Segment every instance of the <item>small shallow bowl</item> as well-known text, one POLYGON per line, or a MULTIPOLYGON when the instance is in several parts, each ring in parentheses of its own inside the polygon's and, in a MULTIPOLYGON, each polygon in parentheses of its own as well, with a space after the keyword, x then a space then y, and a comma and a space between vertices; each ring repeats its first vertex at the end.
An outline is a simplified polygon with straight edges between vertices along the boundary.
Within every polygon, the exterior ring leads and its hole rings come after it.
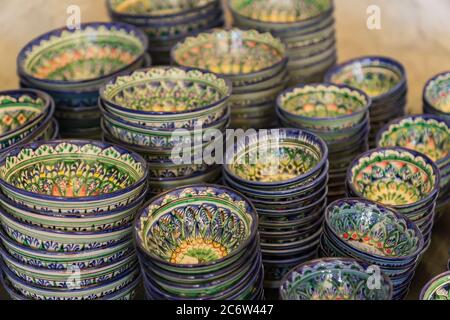
POLYGON ((202 33, 195 37, 189 37, 174 47, 171 52, 172 59, 176 64, 189 67, 194 67, 211 71, 215 73, 223 75, 233 81, 233 85, 237 85, 257 82, 271 77, 278 73, 286 64, 285 48, 281 41, 275 38, 270 33, 260 33, 254 30, 245 31, 237 29, 225 30, 219 28, 207 33, 202 33))
POLYGON ((226 166, 224 164, 224 170, 225 174, 237 182, 245 185, 269 188, 276 186, 286 186, 308 181, 319 175, 322 168, 326 165, 328 154, 328 150, 324 141, 315 135, 308 132, 296 129, 272 129, 265 135, 261 135, 257 133, 250 135, 246 140, 234 145, 227 152, 226 166))
POLYGON ((342 258, 325 258, 310 261, 302 264, 296 267, 287 274, 283 279, 280 288, 280 298, 283 300, 391 300, 393 293, 392 283, 388 277, 382 273, 380 279, 380 288, 374 290, 368 286, 371 274, 368 272, 369 264, 352 259, 342 258))
POLYGON ((226 261, 243 252, 253 240, 257 233, 257 218, 256 211, 247 199, 229 188, 213 185, 194 185, 175 189, 153 198, 136 218, 134 228, 134 234, 137 246, 146 258, 170 269, 179 270, 180 273, 189 273, 191 269, 198 270, 213 268, 217 270, 226 261))
POLYGON ((350 60, 342 64, 336 66, 328 71, 325 77, 326 82, 341 84, 345 84, 361 90, 371 97, 374 103, 378 103, 378 101, 383 100, 395 94, 400 90, 405 87, 406 81, 406 75, 404 67, 398 62, 390 58, 373 56, 368 56, 350 60))
POLYGON ((448 119, 450 119, 450 71, 446 71, 435 76, 427 82, 424 88, 423 93, 423 99, 426 107, 436 114, 443 114, 448 119))
POLYGON ((441 274, 435 277, 428 282, 422 290, 420 294, 420 300, 437 300, 446 301, 450 300, 450 271, 441 274))
POLYGON ((154 67, 152 68, 138 70, 127 76, 120 76, 111 81, 100 90, 100 94, 105 110, 130 122, 150 127, 170 129, 181 128, 191 128, 200 124, 206 125, 214 122, 223 117, 226 112, 227 102, 231 95, 232 86, 230 81, 211 73, 198 70, 175 67, 154 67))
POLYGON ((59 213, 86 214, 93 214, 127 205, 139 196, 145 188, 148 172, 145 160, 137 154, 117 146, 105 143, 86 140, 54 140, 56 141, 33 143, 14 149, 0 156, 0 187, 6 196, 12 200, 23 205, 34 209, 59 213))
POLYGON ((385 148, 374 149, 362 154, 353 160, 347 171, 347 184, 352 194, 393 207, 399 210, 403 213, 412 212, 417 209, 434 200, 439 190, 440 176, 439 170, 430 158, 422 154, 415 151, 399 147, 385 148))
POLYGON ((102 83, 109 77, 117 73, 128 70, 141 62, 147 50, 148 40, 144 33, 137 28, 130 25, 119 23, 94 23, 81 24, 80 29, 70 30, 62 28, 51 31, 33 40, 24 47, 19 54, 17 60, 18 74, 32 84, 49 89, 72 89, 91 88, 102 83))
POLYGON ((313 84, 301 85, 287 90, 280 94, 277 99, 277 107, 288 120, 306 129, 311 129, 328 130, 332 131, 352 127, 360 123, 364 118, 370 106, 371 102, 370 98, 362 91, 343 85, 324 84, 313 84))

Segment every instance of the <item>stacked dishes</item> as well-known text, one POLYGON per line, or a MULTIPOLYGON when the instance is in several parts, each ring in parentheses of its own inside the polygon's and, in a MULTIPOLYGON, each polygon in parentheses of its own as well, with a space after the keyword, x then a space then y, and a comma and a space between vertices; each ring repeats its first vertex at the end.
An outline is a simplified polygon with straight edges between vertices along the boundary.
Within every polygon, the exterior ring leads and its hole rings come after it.
POLYGON ((222 150, 222 136, 229 123, 229 112, 228 103, 232 90, 230 82, 211 73, 198 70, 173 67, 156 67, 136 71, 131 74, 115 78, 100 90, 100 107, 103 117, 103 134, 105 140, 120 144, 141 154, 148 162, 150 172, 149 193, 154 194, 173 188, 195 183, 212 183, 220 180, 221 168, 213 160, 214 154, 207 158, 207 149, 216 146, 222 150))
POLYGON ((307 130, 319 136, 327 143, 329 152, 328 157, 330 161, 328 191, 329 201, 341 198, 345 195, 345 179, 348 166, 354 157, 367 150, 369 127, 369 109, 371 101, 369 97, 361 91, 344 85, 321 84, 299 85, 280 94, 277 100, 277 114, 282 126, 299 128, 307 130))
POLYGON ((134 230, 135 239, 144 276, 145 290, 148 298, 154 300, 260 300, 264 298, 263 284, 263 272, 257 227, 257 212, 246 198, 232 190, 221 186, 209 185, 193 185, 185 187, 171 190, 152 199, 144 208, 135 221, 134 230))
POLYGON ((155 64, 158 65, 170 65, 170 51, 173 45, 185 38, 216 27, 221 27, 225 24, 222 10, 220 0, 199 0, 195 1, 189 0, 158 0, 154 1, 142 0, 108 0, 107 3, 109 14, 113 21, 125 22, 133 25, 141 29, 147 36, 150 44, 149 51, 155 64))
POLYGON ((362 261, 373 267, 365 272, 369 275, 378 275, 380 270, 373 268, 378 266, 384 274, 390 277, 393 285, 393 299, 402 299, 407 295, 411 281, 414 275, 424 244, 422 235, 418 228, 408 219, 394 210, 383 206, 374 202, 362 199, 342 199, 331 203, 326 210, 325 217, 324 230, 321 241, 321 255, 329 257, 349 257, 362 261))
POLYGON ((323 214, 326 204, 327 185, 328 175, 327 147, 323 140, 308 132, 295 129, 271 129, 248 135, 227 151, 226 160, 224 167, 224 183, 232 188, 241 192, 250 199, 257 209, 259 216, 259 227, 265 275, 265 287, 274 289, 279 287, 279 283, 284 274, 295 266, 316 256, 322 227, 323 214))
POLYGON ((450 71, 446 71, 433 77, 433 78, 428 81, 424 88, 423 95, 423 102, 424 104, 423 109, 424 113, 434 114, 439 116, 445 119, 450 120, 450 71))
POLYGON ((392 207, 416 223, 423 235, 425 243, 424 250, 428 249, 431 239, 431 235, 434 221, 436 200, 439 192, 440 176, 439 170, 430 158, 418 152, 400 147, 382 148, 371 150, 361 155, 353 161, 349 168, 347 175, 346 186, 348 195, 365 198, 392 207))
POLYGON ((146 193, 147 168, 144 159, 135 154, 116 146, 90 141, 63 140, 29 144, 12 150, 0 158, 0 187, 3 193, 0 197, 1 242, 0 253, 3 259, 5 277, 1 280, 16 299, 56 300, 101 299, 122 299, 132 297, 139 281, 140 273, 132 239, 132 222, 135 213, 142 204, 146 193))
POLYGON ((101 23, 89 23, 81 25, 80 29, 71 30, 64 28, 51 31, 33 40, 22 49, 17 59, 18 71, 21 86, 27 88, 34 88, 47 92, 54 99, 56 106, 55 115, 61 125, 61 135, 65 137, 78 138, 100 138, 100 114, 97 105, 99 87, 107 82, 108 78, 120 72, 137 69, 143 65, 149 63, 146 58, 147 39, 143 33, 134 27, 125 24, 101 23))
POLYGON ((220 74, 232 81, 233 87, 233 94, 230 100, 231 108, 231 127, 236 128, 249 129, 270 128, 276 126, 275 105, 276 96, 284 89, 287 83, 287 59, 285 55, 285 48, 281 41, 275 38, 270 33, 260 33, 254 30, 244 31, 238 29, 226 30, 217 29, 207 33, 202 33, 195 37, 189 37, 172 49, 172 59, 176 64, 189 67, 194 67, 220 74))
POLYGON ((407 91, 407 83, 405 69, 400 63, 390 58, 382 57, 363 57, 351 60, 335 67, 328 72, 325 77, 325 81, 340 84, 345 84, 359 89, 363 91, 372 98, 372 104, 370 108, 370 124, 371 128, 369 136, 369 146, 374 147, 377 132, 388 122, 392 119, 400 117, 404 115, 406 111, 407 91))
POLYGON ((393 292, 391 280, 385 275, 380 273, 379 282, 379 287, 370 287, 370 281, 371 273, 369 272, 370 266, 366 263, 352 259, 346 258, 326 258, 309 261, 296 267, 285 276, 280 287, 280 300, 391 300, 393 292))
POLYGON ((420 300, 429 300, 450 301, 450 271, 441 274, 437 276, 430 280, 422 290, 420 294, 420 300))
POLYGON ((58 132, 58 124, 52 119, 55 107, 52 98, 43 92, 29 89, 0 91, 0 152, 3 153, 21 144, 44 139, 44 140, 57 138, 58 132))
POLYGON ((434 161, 440 171, 441 178, 439 196, 436 203, 436 210, 438 214, 442 214, 446 209, 450 202, 450 121, 438 116, 430 115, 419 115, 415 116, 409 116, 394 120, 381 129, 377 135, 377 147, 393 147, 397 146, 415 150, 424 154, 434 161))
POLYGON ((264 32, 270 32, 285 43, 289 60, 288 67, 292 84, 320 82, 327 70, 335 64, 337 59, 334 20, 333 15, 334 9, 332 0, 316 0, 312 1, 298 0, 279 1, 273 0, 254 0, 250 1, 244 0, 229 0, 228 2, 232 13, 235 26, 246 29, 254 29, 264 32))

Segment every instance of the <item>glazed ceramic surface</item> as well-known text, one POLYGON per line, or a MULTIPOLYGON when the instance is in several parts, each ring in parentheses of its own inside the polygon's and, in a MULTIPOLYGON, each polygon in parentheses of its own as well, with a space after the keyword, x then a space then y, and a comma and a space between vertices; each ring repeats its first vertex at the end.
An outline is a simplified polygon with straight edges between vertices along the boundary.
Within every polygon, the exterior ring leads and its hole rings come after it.
POLYGON ((163 17, 169 15, 176 15, 191 10, 198 9, 216 1, 213 0, 181 0, 171 1, 159 0, 155 1, 141 0, 134 1, 126 0, 110 0, 109 3, 113 10, 118 13, 134 15, 145 15, 159 17, 157 16, 163 17))
POLYGON ((450 114, 450 72, 446 72, 436 76, 429 81, 426 85, 424 89, 424 98, 425 102, 429 104, 433 108, 443 113, 450 114))
POLYGON ((431 280, 427 284, 422 290, 420 297, 421 300, 435 300, 446 301, 450 300, 450 272, 446 272, 437 276, 431 280))
POLYGON ((414 151, 402 148, 382 148, 373 150, 363 154, 353 161, 348 171, 347 178, 348 183, 352 190, 368 199, 389 205, 400 206, 410 205, 421 202, 436 193, 439 185, 439 173, 435 164, 427 157, 414 151))
POLYGON ((392 297, 392 284, 388 277, 382 274, 381 281, 379 290, 370 288, 370 274, 366 271, 369 266, 364 263, 352 259, 338 258, 329 258, 309 261, 295 268, 283 279, 280 289, 280 297, 284 300, 390 300, 392 297))

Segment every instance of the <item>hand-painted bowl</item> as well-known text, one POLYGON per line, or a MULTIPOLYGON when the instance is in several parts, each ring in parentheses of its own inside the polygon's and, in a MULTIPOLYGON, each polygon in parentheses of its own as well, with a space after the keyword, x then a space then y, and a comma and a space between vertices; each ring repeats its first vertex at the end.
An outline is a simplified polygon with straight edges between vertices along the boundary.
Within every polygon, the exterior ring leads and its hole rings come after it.
POLYGON ((430 158, 418 152, 399 147, 392 148, 382 148, 371 150, 354 159, 349 168, 347 174, 347 184, 352 194, 388 205, 404 212, 413 211, 433 201, 436 197, 439 190, 440 176, 439 170, 430 158))
POLYGON ((336 130, 352 127, 360 123, 365 117, 371 103, 370 98, 363 92, 344 85, 318 84, 310 84, 306 85, 302 85, 289 89, 278 96, 277 103, 277 107, 284 116, 290 121, 305 129, 336 130))
POLYGON ((329 70, 324 78, 326 82, 341 84, 345 84, 363 91, 372 98, 373 102, 382 100, 396 93, 406 85, 406 75, 404 67, 398 62, 390 58, 384 57, 375 57, 369 56, 367 57, 362 57, 348 61, 329 70))
POLYGON ((278 73, 286 64, 285 48, 281 41, 275 38, 270 33, 260 33, 254 30, 245 31, 237 29, 225 30, 217 29, 207 33, 202 33, 195 37, 189 37, 174 47, 171 53, 172 60, 179 65, 198 68, 211 71, 215 73, 221 74, 232 80, 234 85, 257 82, 271 77, 278 73))
POLYGON ((140 215, 135 219, 134 232, 137 248, 150 260, 167 270, 176 270, 180 273, 199 272, 203 270, 217 270, 226 262, 242 254, 255 237, 257 233, 257 218, 256 211, 249 201, 239 194, 225 187, 210 185, 193 185, 172 190, 155 197, 146 205, 140 215))
POLYGON ((450 300, 450 271, 441 274, 435 277, 427 283, 420 293, 420 300, 437 300, 446 301, 450 300))
POLYGON ((156 128, 170 129, 181 128, 192 128, 200 124, 206 125, 215 122, 226 114, 227 102, 230 97, 232 88, 231 82, 208 72, 198 70, 173 67, 155 67, 147 69, 142 69, 134 72, 130 75, 117 77, 102 88, 100 94, 105 110, 130 122, 156 128))
POLYGON ((328 206, 325 215, 325 226, 330 230, 333 237, 342 245, 357 253, 360 257, 365 256, 371 256, 372 261, 381 260, 393 263, 400 261, 405 264, 416 259, 423 249, 424 243, 423 238, 421 233, 414 223, 402 215, 391 209, 383 206, 374 202, 362 199, 344 199, 335 201, 328 206))
POLYGON ((432 113, 437 114, 442 114, 448 119, 450 119, 450 72, 446 71, 435 76, 427 82, 424 88, 423 95, 423 99, 426 106, 432 113))
POLYGON ((251 135, 244 141, 240 141, 227 151, 226 165, 224 165, 224 170, 225 174, 234 180, 252 186, 271 188, 275 186, 285 186, 308 181, 318 176, 327 162, 328 150, 324 141, 318 137, 306 131, 302 131, 297 129, 272 129, 265 135, 256 133, 251 135))
POLYGON ((35 132, 46 116, 53 112, 54 103, 50 96, 43 92, 29 89, 24 89, 20 90, 0 91, 0 149, 5 149, 16 143, 24 140, 35 132))
POLYGON ((52 89, 72 89, 91 88, 102 83, 109 77, 117 73, 133 69, 135 65, 141 65, 148 46, 147 38, 143 32, 130 25, 119 23, 88 23, 81 25, 80 29, 71 30, 64 28, 53 30, 33 40, 22 49, 17 59, 18 73, 30 82, 43 88, 52 89))
POLYGON ((370 286, 370 279, 371 275, 368 271, 369 265, 365 263, 353 259, 339 258, 325 258, 310 261, 302 264, 296 267, 292 270, 283 278, 280 289, 280 298, 283 300, 388 300, 392 299, 393 290, 391 281, 386 275, 381 274, 379 286, 377 289, 370 286))
POLYGON ((0 187, 6 196, 15 202, 34 209, 64 214, 93 214, 127 205, 139 196, 145 190, 148 171, 145 160, 136 154, 114 145, 92 141, 74 140, 57 140, 57 141, 33 143, 12 150, 0 157, 0 187))

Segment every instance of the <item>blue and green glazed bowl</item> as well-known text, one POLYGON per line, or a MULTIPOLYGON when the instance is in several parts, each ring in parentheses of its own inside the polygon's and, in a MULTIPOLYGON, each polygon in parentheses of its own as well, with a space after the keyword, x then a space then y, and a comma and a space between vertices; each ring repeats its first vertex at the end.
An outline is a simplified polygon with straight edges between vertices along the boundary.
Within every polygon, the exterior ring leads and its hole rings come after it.
POLYGON ((296 267, 292 270, 283 278, 280 288, 280 296, 281 300, 391 300, 393 293, 392 284, 389 278, 382 273, 380 279, 380 284, 379 288, 371 288, 370 283, 370 279, 371 275, 368 271, 370 265, 353 259, 343 258, 325 258, 306 262, 296 267))
POLYGON ((446 71, 435 76, 428 81, 425 86, 423 91, 424 111, 426 113, 431 113, 443 116, 445 118, 450 121, 450 72, 446 71))
POLYGON ((420 293, 420 300, 431 300, 446 301, 450 300, 450 270, 435 277, 427 283, 420 293))

